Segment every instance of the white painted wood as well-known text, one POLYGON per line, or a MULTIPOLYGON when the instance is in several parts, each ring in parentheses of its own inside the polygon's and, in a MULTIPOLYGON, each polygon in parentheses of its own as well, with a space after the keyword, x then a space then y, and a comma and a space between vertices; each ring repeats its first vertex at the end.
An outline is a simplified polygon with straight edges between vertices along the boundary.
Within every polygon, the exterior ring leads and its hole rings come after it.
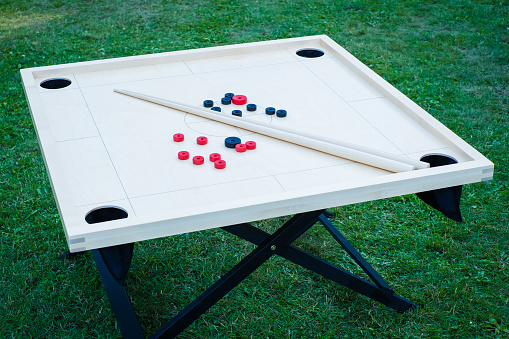
POLYGON ((79 89, 66 90, 66 94, 63 96, 57 91, 49 91, 41 93, 40 97, 43 105, 47 107, 45 112, 55 141, 62 141, 82 138, 95 137, 99 136, 96 126, 89 112, 85 101, 79 89))
POLYGON ((443 144, 439 139, 431 138, 427 138, 428 132, 421 127, 415 120, 404 113, 395 105, 386 98, 377 98, 351 102, 350 105, 367 120, 379 131, 385 136, 389 138, 396 147, 404 152, 405 154, 440 148, 443 144))
POLYGON ((91 138, 82 138, 69 141, 56 143, 59 159, 65 159, 63 166, 67 177, 67 181, 75 204, 77 206, 92 204, 98 202, 106 204, 110 201, 124 199, 126 196, 114 166, 106 149, 100 137, 93 137, 91 138))
POLYGON ((75 75, 75 77, 81 88, 109 84, 120 83, 143 80, 147 80, 168 77, 174 77, 193 73, 191 71, 183 61, 169 63, 139 66, 130 67, 130 72, 125 72, 125 70, 121 68, 100 70, 93 72, 79 73, 75 75))
POLYGON ((186 64, 193 73, 223 72, 236 69, 248 68, 267 65, 282 64, 292 62, 296 61, 295 60, 292 54, 285 50, 277 50, 273 51, 256 52, 247 54, 237 54, 211 58, 205 58, 186 61, 186 64))
POLYGON ((273 217, 487 180, 493 177, 493 164, 478 152, 325 35, 290 39, 53 66, 21 70, 23 84, 70 249, 73 252, 273 217), (204 99, 212 99, 223 109, 222 116, 229 117, 234 107, 221 105, 219 100, 227 92, 248 95, 248 101, 258 104, 260 110, 244 114, 244 118, 284 130, 296 131, 308 136, 320 135, 325 141, 340 140, 418 163, 423 154, 442 153, 455 157, 459 164, 394 173, 364 165, 234 127, 138 100, 133 100, 112 92, 120 84, 126 90, 184 103, 199 109, 204 99), (227 163, 226 169, 217 171, 209 161, 200 166, 176 158, 180 150, 207 157, 211 152, 220 152, 227 163), (86 222, 85 217, 91 210, 113 205, 127 212, 128 218, 92 224, 86 222), (257 150, 240 153, 223 147, 224 137, 239 136, 243 141, 254 140, 258 145, 257 150), (55 90, 42 89, 40 81, 61 76, 71 79, 71 86, 55 90), (324 51, 324 57, 309 60, 294 53, 304 48, 317 48, 324 51), (289 117, 282 119, 265 115, 263 109, 269 106, 286 109, 289 117), (181 132, 187 137, 183 143, 174 143, 171 135, 181 132), (204 134, 210 139, 206 146, 197 145, 195 139, 204 134))
POLYGON ((343 99, 348 102, 376 98, 380 98, 384 97, 381 93, 371 86, 366 86, 365 80, 348 67, 335 58, 319 58, 317 59, 307 59, 301 60, 305 67, 309 69, 312 72, 343 99))

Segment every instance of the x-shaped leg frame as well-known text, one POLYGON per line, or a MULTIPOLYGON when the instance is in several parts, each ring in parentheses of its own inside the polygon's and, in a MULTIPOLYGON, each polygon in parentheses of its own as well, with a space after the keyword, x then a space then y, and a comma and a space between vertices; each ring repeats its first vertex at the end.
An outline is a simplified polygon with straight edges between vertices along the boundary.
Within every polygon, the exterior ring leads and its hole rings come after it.
MULTIPOLYGON (((248 224, 243 224, 221 227, 226 231, 255 244, 256 248, 197 298, 157 331, 151 338, 174 338, 272 256, 276 254, 337 283, 351 289, 398 311, 403 312, 418 306, 410 301, 396 295, 390 287, 353 247, 333 225, 326 216, 327 211, 321 210, 296 215, 289 220, 272 235, 248 224), (318 221, 323 225, 374 282, 367 281, 359 277, 298 248, 291 244, 318 221)), ((92 251, 121 332, 124 338, 144 338, 143 333, 124 287, 124 280, 127 274, 132 257, 133 244, 127 244, 92 251)))

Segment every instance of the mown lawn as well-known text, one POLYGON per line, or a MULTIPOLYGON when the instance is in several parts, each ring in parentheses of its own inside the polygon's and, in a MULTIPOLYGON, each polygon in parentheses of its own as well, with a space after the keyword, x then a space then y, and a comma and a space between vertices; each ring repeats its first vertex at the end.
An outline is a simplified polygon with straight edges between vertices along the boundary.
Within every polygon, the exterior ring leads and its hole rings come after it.
MULTIPOLYGON (((509 134, 509 3, 505 1, 325 1, 246 1, 40 0, 0 0, 0 338, 118 338, 120 333, 90 254, 64 261, 56 259, 67 249, 64 235, 21 84, 20 68, 319 34, 327 34, 495 163, 494 180, 465 186, 462 201, 463 223, 453 222, 420 202, 414 195, 330 209, 335 213, 334 223, 398 293, 424 307, 401 315, 279 258, 273 258, 180 335, 184 338, 509 338, 509 187, 508 174, 509 134)), ((218 229, 137 243, 127 287, 147 336, 156 330, 254 247, 218 229)), ((318 224, 298 242, 303 248, 359 273, 356 267, 318 224)), ((272 230, 285 218, 258 222, 261 228, 272 230)))

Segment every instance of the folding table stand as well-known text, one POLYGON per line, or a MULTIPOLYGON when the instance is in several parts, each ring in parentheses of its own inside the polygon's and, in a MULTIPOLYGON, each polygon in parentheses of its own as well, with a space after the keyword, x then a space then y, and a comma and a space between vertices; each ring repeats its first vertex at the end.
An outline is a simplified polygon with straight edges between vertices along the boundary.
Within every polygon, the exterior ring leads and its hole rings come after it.
MULTIPOLYGON (((332 215, 327 210, 319 210, 295 215, 275 232, 269 234, 249 224, 245 223, 222 227, 222 229, 256 245, 255 249, 210 287, 149 338, 172 338, 176 336, 229 292, 272 256, 276 254, 337 283, 353 290, 400 312, 404 312, 418 306, 396 294, 383 279, 354 248, 334 226, 328 218, 332 215), (370 282, 302 250, 292 245, 295 240, 318 222, 321 223, 334 238, 374 282, 370 282)), ((124 282, 132 260, 134 243, 120 245, 92 250, 93 256, 122 334, 124 338, 145 338, 124 286, 124 282)))

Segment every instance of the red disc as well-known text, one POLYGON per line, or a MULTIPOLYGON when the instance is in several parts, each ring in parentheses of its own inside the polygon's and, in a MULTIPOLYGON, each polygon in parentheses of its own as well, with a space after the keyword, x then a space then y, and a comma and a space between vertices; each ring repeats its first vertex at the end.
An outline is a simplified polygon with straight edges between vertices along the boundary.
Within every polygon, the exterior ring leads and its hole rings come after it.
POLYGON ((178 153, 178 159, 182 160, 186 160, 189 159, 189 152, 185 151, 182 151, 178 153))
POLYGON ((248 150, 252 150, 256 149, 256 142, 252 141, 247 141, 245 144, 248 150))
POLYGON ((235 145, 235 148, 237 152, 245 152, 247 150, 247 146, 244 144, 240 143, 235 145))
POLYGON ((209 157, 210 161, 213 162, 218 161, 216 160, 221 160, 221 155, 218 153, 211 153, 209 157))
POLYGON ((180 133, 177 133, 173 135, 173 140, 176 142, 182 142, 184 139, 184 135, 180 133))
POLYGON ((200 165, 204 164, 204 157, 200 156, 197 156, 193 157, 193 164, 198 165, 200 165))
POLYGON ((197 138, 197 144, 200 145, 206 145, 208 141, 207 137, 203 136, 201 136, 197 138))
POLYGON ((214 162, 214 164, 215 168, 220 169, 224 169, 226 166, 226 162, 223 160, 218 160, 214 162))
POLYGON ((236 105, 243 105, 247 103, 247 97, 243 95, 236 95, 232 97, 232 103, 236 105))

